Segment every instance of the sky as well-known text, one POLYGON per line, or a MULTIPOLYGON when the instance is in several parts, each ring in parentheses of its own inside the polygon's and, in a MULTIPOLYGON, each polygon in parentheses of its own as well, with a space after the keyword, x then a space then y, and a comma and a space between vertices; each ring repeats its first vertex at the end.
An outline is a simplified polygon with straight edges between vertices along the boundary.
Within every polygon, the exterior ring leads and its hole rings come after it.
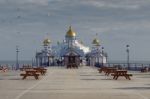
POLYGON ((96 37, 100 40, 101 44, 104 48, 104 49, 108 54, 108 60, 120 60, 125 61, 127 60, 126 45, 130 45, 130 60, 137 61, 150 61, 150 4, 150 0, 0 0, 0 60, 16 60, 16 45, 20 46, 19 47, 19 56, 20 60, 30 60, 35 57, 35 52, 41 50, 42 46, 42 41, 47 37, 51 39, 52 45, 55 45, 58 41, 62 42, 65 37, 65 35, 70 25, 71 25, 73 29, 77 34, 77 39, 81 40, 87 46, 92 46, 91 41, 96 37), (97 32, 98 36, 96 36, 97 32))

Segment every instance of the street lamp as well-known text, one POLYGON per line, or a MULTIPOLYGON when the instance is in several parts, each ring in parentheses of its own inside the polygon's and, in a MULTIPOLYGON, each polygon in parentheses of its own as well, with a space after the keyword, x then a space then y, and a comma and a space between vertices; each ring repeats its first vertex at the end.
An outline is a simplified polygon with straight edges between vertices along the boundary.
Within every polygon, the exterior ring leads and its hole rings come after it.
POLYGON ((16 70, 20 69, 19 68, 19 61, 18 57, 19 51, 19 46, 16 46, 16 70))
POLYGON ((103 66, 103 57, 104 51, 104 47, 102 47, 102 68, 103 66))
POLYGON ((129 56, 129 47, 131 46, 127 45, 126 46, 127 50, 126 48, 127 56, 127 63, 128 69, 130 69, 129 56))
POLYGON ((108 55, 105 51, 106 62, 108 62, 108 55))

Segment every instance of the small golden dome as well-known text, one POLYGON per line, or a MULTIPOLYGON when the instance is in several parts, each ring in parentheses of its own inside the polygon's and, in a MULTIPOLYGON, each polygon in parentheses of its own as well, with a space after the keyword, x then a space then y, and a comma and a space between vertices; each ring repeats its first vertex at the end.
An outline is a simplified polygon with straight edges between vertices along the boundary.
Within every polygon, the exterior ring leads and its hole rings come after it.
POLYGON ((92 43, 93 44, 97 46, 99 46, 100 45, 100 41, 96 38, 95 38, 92 43))
POLYGON ((76 35, 76 34, 72 29, 70 25, 68 32, 67 30, 66 36, 71 37, 75 37, 76 35))
POLYGON ((44 45, 49 45, 51 43, 50 39, 45 39, 43 42, 44 45))

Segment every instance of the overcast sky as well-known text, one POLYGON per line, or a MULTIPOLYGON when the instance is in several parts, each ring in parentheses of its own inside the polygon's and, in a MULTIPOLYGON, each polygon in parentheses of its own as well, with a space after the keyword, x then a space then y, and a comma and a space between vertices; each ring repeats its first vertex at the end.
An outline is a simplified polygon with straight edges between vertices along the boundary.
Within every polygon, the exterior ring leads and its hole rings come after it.
POLYGON ((95 36, 96 33, 98 33, 98 37, 100 40, 102 47, 103 45, 106 52, 107 52, 110 60, 126 60, 127 55, 126 50, 126 45, 129 44, 130 46, 130 60, 141 60, 150 61, 150 0, 0 0, 0 60, 16 60, 16 54, 15 49, 16 45, 19 45, 20 53, 19 51, 19 56, 21 60, 31 60, 34 56, 36 51, 40 51, 42 47, 42 42, 44 38, 48 35, 51 40, 53 45, 58 41, 62 41, 67 31, 69 26, 72 25, 73 29, 77 34, 77 38, 83 41, 86 46, 92 46, 91 42, 95 36))

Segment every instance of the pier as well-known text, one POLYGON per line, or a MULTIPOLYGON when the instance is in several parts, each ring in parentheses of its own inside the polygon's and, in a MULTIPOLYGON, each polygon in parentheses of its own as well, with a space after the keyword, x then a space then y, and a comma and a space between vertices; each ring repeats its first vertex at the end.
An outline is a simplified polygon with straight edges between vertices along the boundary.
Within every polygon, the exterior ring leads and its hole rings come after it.
POLYGON ((4 73, 0 73, 0 99, 149 99, 150 95, 149 93, 150 87, 150 72, 146 73, 141 73, 138 71, 131 71, 129 72, 133 74, 133 76, 130 81, 120 77, 118 80, 113 80, 111 76, 106 76, 102 73, 98 73, 97 68, 85 66, 82 67, 79 67, 79 69, 67 69, 63 67, 48 67, 47 73, 45 76, 41 76, 40 75, 39 80, 36 80, 32 77, 24 80, 20 77, 20 71, 9 71, 4 73))

